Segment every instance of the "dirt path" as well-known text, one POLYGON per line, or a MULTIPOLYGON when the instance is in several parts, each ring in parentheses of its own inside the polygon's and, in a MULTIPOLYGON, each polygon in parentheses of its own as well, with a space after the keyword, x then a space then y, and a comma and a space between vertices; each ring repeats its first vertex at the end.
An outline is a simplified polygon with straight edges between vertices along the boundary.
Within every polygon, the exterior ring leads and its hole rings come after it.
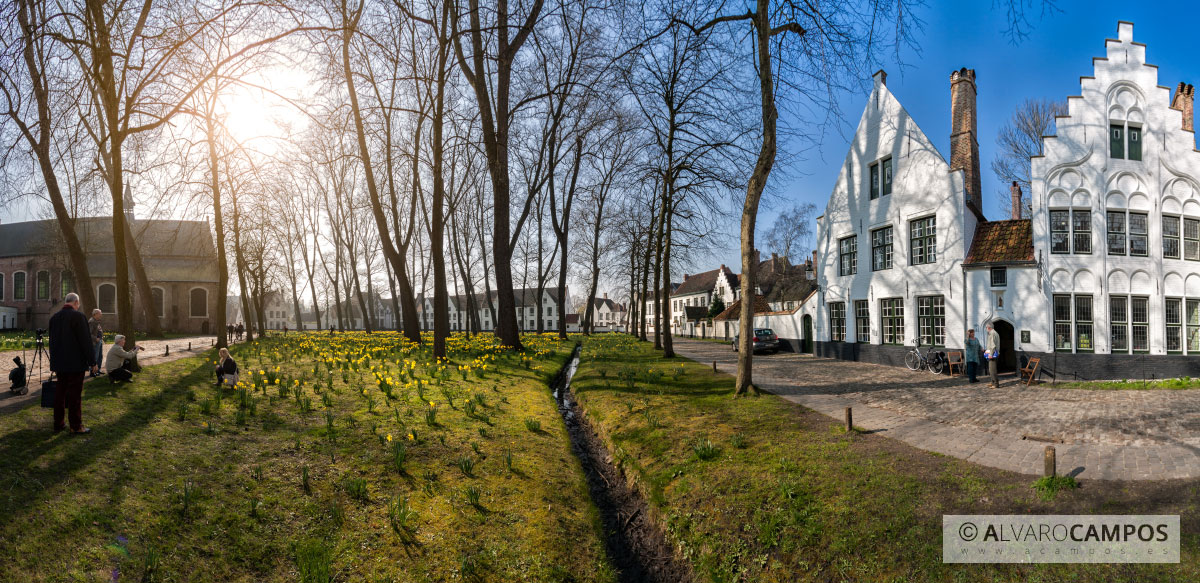
MULTIPOLYGON (((36 404, 40 401, 41 389, 37 367, 34 362, 34 352, 27 350, 23 350, 0 352, 0 414, 19 410, 32 403, 36 404), (8 381, 8 374, 15 367, 13 357, 21 357, 26 364, 29 371, 29 393, 22 396, 15 395, 8 390, 11 385, 8 381)), ((196 355, 211 348, 215 342, 215 336, 197 336, 162 340, 140 340, 137 345, 146 348, 137 358, 142 366, 162 363, 196 355)), ((41 365, 42 379, 49 378, 49 364, 47 360, 41 365)), ((105 353, 112 344, 105 343, 105 353)))

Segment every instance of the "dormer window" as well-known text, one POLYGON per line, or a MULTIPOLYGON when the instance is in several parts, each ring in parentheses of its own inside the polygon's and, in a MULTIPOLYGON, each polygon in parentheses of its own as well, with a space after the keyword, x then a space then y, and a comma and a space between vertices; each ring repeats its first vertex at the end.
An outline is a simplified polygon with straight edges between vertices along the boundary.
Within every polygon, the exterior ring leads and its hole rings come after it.
POLYGON ((1110 157, 1118 159, 1125 159, 1136 161, 1142 161, 1142 128, 1136 125, 1121 123, 1110 123, 1110 157))

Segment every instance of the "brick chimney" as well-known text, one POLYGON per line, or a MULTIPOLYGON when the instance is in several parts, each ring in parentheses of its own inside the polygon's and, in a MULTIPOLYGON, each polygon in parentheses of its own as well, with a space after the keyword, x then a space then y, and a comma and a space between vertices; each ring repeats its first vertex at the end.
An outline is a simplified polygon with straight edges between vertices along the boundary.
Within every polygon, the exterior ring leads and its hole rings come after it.
POLYGON ((950 166, 951 170, 962 170, 964 174, 965 196, 966 202, 974 207, 976 211, 982 212, 979 152, 977 137, 976 77, 974 69, 963 68, 950 74, 952 104, 951 105, 952 125, 950 166))
POLYGON ((1183 115, 1182 128, 1186 131, 1194 131, 1194 87, 1184 82, 1180 82, 1174 94, 1170 108, 1181 111, 1183 115))
POLYGON ((1010 188, 1012 204, 1011 217, 1014 221, 1022 218, 1022 190, 1016 181, 1013 180, 1010 188))
POLYGON ((689 278, 689 274, 685 273, 683 276, 683 280, 685 281, 689 278))

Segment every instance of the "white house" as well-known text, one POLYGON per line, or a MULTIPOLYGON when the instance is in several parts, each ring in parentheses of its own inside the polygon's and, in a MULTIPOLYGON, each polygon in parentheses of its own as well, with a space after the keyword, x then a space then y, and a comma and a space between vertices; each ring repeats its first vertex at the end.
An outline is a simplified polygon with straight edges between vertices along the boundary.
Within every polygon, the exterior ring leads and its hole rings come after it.
POLYGON ((904 347, 919 338, 926 345, 962 347, 966 307, 965 278, 961 267, 978 223, 982 220, 975 100, 975 72, 965 68, 951 75, 952 156, 948 163, 888 88, 883 70, 874 75, 874 85, 823 216, 818 217, 817 244, 819 291, 814 298, 826 308, 818 312, 818 354, 898 364, 903 362, 904 347))
POLYGON ((731 305, 739 296, 738 276, 723 264, 719 268, 693 275, 685 274, 682 283, 671 293, 670 304, 670 320, 673 334, 691 334, 696 319, 687 317, 688 307, 703 308, 703 310, 691 310, 695 313, 706 313, 716 297, 720 298, 725 306, 731 305))
POLYGON ((1032 218, 986 221, 980 209, 974 72, 965 68, 951 75, 952 152, 947 163, 887 89, 884 75, 879 73, 825 214, 818 219, 818 354, 892 363, 914 339, 948 349, 961 348, 966 329, 994 325, 1001 337, 1002 366, 1012 367, 1027 358, 1042 357, 1042 367, 1060 375, 1084 378, 1133 378, 1148 370, 1155 376, 1196 375, 1200 367, 1186 356, 1200 354, 1200 154, 1194 142, 1194 87, 1181 82, 1173 89, 1159 85, 1158 68, 1146 63, 1146 46, 1133 41, 1133 24, 1121 21, 1116 39, 1105 40, 1106 55, 1093 60, 1094 74, 1080 79, 1080 95, 1068 97, 1068 114, 1056 119, 1056 135, 1044 138, 1044 156, 1032 159, 1032 218))

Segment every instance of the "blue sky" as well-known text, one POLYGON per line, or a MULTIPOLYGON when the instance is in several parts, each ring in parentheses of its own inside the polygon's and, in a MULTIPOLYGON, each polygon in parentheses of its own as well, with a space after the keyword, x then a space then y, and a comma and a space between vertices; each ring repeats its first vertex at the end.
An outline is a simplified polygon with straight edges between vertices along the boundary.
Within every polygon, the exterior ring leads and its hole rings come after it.
MULTIPOLYGON (((1040 18, 1037 9, 1031 16, 1032 31, 1016 45, 1005 34, 1005 14, 988 1, 933 2, 917 11, 924 27, 915 37, 920 50, 902 53, 903 67, 894 62, 885 64, 888 86, 942 153, 948 155, 950 126, 950 72, 963 67, 976 69, 979 142, 985 214, 996 219, 998 198, 1009 194, 990 169, 998 130, 1025 98, 1063 99, 1080 93, 1079 76, 1092 75, 1092 57, 1104 56, 1104 39, 1117 37, 1118 20, 1134 22, 1134 40, 1147 45, 1147 62, 1159 66, 1159 84, 1173 89, 1181 80, 1200 86, 1200 2, 1057 2, 1058 11, 1040 18)), ((827 132, 820 147, 809 150, 807 159, 793 163, 785 180, 773 185, 779 197, 760 215, 759 224, 765 228, 774 220, 777 208, 810 201, 823 211, 848 146, 848 139, 864 106, 870 86, 867 82, 861 91, 845 96, 845 130, 827 132)), ((717 261, 739 266, 736 248, 719 254, 717 261)))

